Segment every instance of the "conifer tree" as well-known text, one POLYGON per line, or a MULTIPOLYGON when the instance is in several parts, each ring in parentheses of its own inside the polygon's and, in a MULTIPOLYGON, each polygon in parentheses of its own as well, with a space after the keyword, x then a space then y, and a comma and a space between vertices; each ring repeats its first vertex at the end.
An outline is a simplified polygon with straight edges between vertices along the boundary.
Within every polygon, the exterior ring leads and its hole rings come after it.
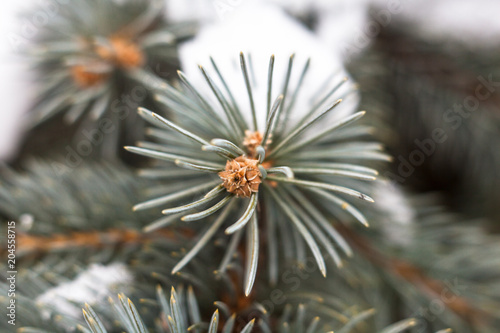
MULTIPOLYGON (((0 214, 5 237, 0 237, 0 306, 6 314, 0 322, 1 332, 48 333, 287 332, 396 333, 400 332, 493 333, 500 327, 500 239, 498 235, 498 149, 500 141, 496 84, 497 58, 492 53, 476 52, 463 43, 435 40, 419 34, 402 18, 386 24, 363 51, 351 56, 344 69, 319 39, 320 4, 298 10, 288 5, 213 3, 219 18, 210 22, 193 11, 191 18, 175 17, 174 0, 76 0, 62 5, 58 14, 42 30, 22 61, 30 61, 38 78, 39 94, 27 116, 25 143, 12 163, 0 164, 0 214), (230 52, 232 42, 245 46, 237 52, 230 52), (251 39, 240 32, 249 23, 251 39), (205 49, 216 53, 203 59, 205 49), (270 20, 277 31, 267 29, 270 20)), ((367 13, 377 15, 380 9, 376 5, 367 13)))

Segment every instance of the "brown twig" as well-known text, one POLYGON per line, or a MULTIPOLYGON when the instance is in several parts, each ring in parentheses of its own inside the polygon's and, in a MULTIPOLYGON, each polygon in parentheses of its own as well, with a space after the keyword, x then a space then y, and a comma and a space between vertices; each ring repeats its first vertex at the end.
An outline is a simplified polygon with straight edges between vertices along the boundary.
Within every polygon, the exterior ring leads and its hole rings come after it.
MULTIPOLYGON (((103 231, 96 231, 74 232, 66 234, 58 234, 47 236, 34 235, 23 233, 19 233, 16 238, 18 255, 42 254, 43 253, 63 250, 73 248, 101 248, 107 246, 114 246, 122 244, 141 244, 155 239, 164 238, 170 239, 175 238, 176 232, 169 230, 159 230, 152 233, 145 233, 138 230, 128 229, 110 229, 103 231)), ((192 233, 188 230, 177 231, 189 237, 192 233)), ((5 247, 0 250, 4 256, 6 251, 5 247)))

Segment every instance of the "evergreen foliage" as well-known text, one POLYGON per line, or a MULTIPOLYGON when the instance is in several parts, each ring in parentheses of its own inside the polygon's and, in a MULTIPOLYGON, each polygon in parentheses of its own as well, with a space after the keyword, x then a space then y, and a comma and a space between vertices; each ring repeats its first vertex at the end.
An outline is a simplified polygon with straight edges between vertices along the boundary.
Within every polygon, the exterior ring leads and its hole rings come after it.
MULTIPOLYGON (((39 39, 26 50, 38 76, 39 94, 28 117, 27 143, 13 163, 0 165, 0 215, 4 221, 15 221, 15 266, 6 260, 14 255, 9 237, 0 237, 0 297, 0 307, 5 310, 15 301, 15 326, 2 314, 0 332, 49 333, 291 332, 384 333, 496 333, 500 324, 500 239, 498 233, 498 182, 500 135, 498 129, 497 55, 489 49, 472 50, 468 45, 452 41, 432 40, 401 19, 383 27, 370 46, 348 61, 349 77, 331 76, 327 83, 308 81, 314 56, 300 65, 293 54, 280 74, 274 55, 266 54, 266 68, 255 67, 262 52, 234 54, 234 69, 209 58, 211 66, 199 66, 202 82, 180 71, 197 64, 182 63, 177 48, 198 32, 198 22, 166 19, 164 0, 76 0, 61 6, 59 14, 40 30, 39 39), (64 157, 69 146, 100 129, 105 118, 115 129, 99 143, 98 154, 89 154, 72 166, 64 157), (479 90, 489 95, 471 112, 450 111, 456 103, 465 108, 479 90), (122 100, 139 89, 143 93, 138 100, 122 100)), ((304 16, 313 31, 319 14, 312 11, 304 16)), ((12 222, 1 225, 5 236, 12 222)))

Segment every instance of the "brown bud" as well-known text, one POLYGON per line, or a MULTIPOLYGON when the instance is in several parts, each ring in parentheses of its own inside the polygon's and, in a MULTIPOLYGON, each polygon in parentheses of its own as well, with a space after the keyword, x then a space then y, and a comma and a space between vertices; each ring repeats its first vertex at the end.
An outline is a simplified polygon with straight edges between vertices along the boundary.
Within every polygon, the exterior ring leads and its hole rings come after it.
POLYGON ((225 170, 220 172, 219 173, 219 177, 223 180, 223 184, 227 191, 235 194, 239 197, 250 197, 253 192, 258 192, 259 185, 262 181, 260 172, 258 168, 258 160, 248 158, 244 156, 240 156, 233 160, 227 161, 225 170))
POLYGON ((101 83, 107 79, 108 75, 105 73, 92 72, 89 69, 82 65, 76 65, 71 68, 71 75, 74 81, 80 86, 85 88, 95 86, 101 83))
MULTIPOLYGON (((256 148, 260 145, 262 144, 263 139, 263 135, 262 133, 258 131, 254 131, 246 130, 245 133, 245 137, 243 143, 243 144, 247 149, 249 156, 254 157, 256 156, 256 148)), ((266 145, 272 142, 269 138, 265 144, 267 144, 266 145)))
POLYGON ((141 49, 133 42, 129 39, 122 37, 115 37, 110 37, 109 41, 110 45, 108 47, 104 46, 100 46, 96 47, 96 53, 104 60, 111 62, 120 67, 127 69, 133 68, 141 66, 144 62, 144 55, 141 49))

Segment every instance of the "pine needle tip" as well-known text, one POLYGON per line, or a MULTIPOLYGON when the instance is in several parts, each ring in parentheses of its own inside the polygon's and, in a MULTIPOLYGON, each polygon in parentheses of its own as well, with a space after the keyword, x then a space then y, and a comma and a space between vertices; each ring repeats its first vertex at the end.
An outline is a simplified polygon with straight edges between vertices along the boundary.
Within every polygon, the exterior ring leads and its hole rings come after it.
POLYGON ((147 109, 143 107, 138 107, 137 109, 138 113, 142 115, 143 114, 144 114, 153 113, 147 109))

